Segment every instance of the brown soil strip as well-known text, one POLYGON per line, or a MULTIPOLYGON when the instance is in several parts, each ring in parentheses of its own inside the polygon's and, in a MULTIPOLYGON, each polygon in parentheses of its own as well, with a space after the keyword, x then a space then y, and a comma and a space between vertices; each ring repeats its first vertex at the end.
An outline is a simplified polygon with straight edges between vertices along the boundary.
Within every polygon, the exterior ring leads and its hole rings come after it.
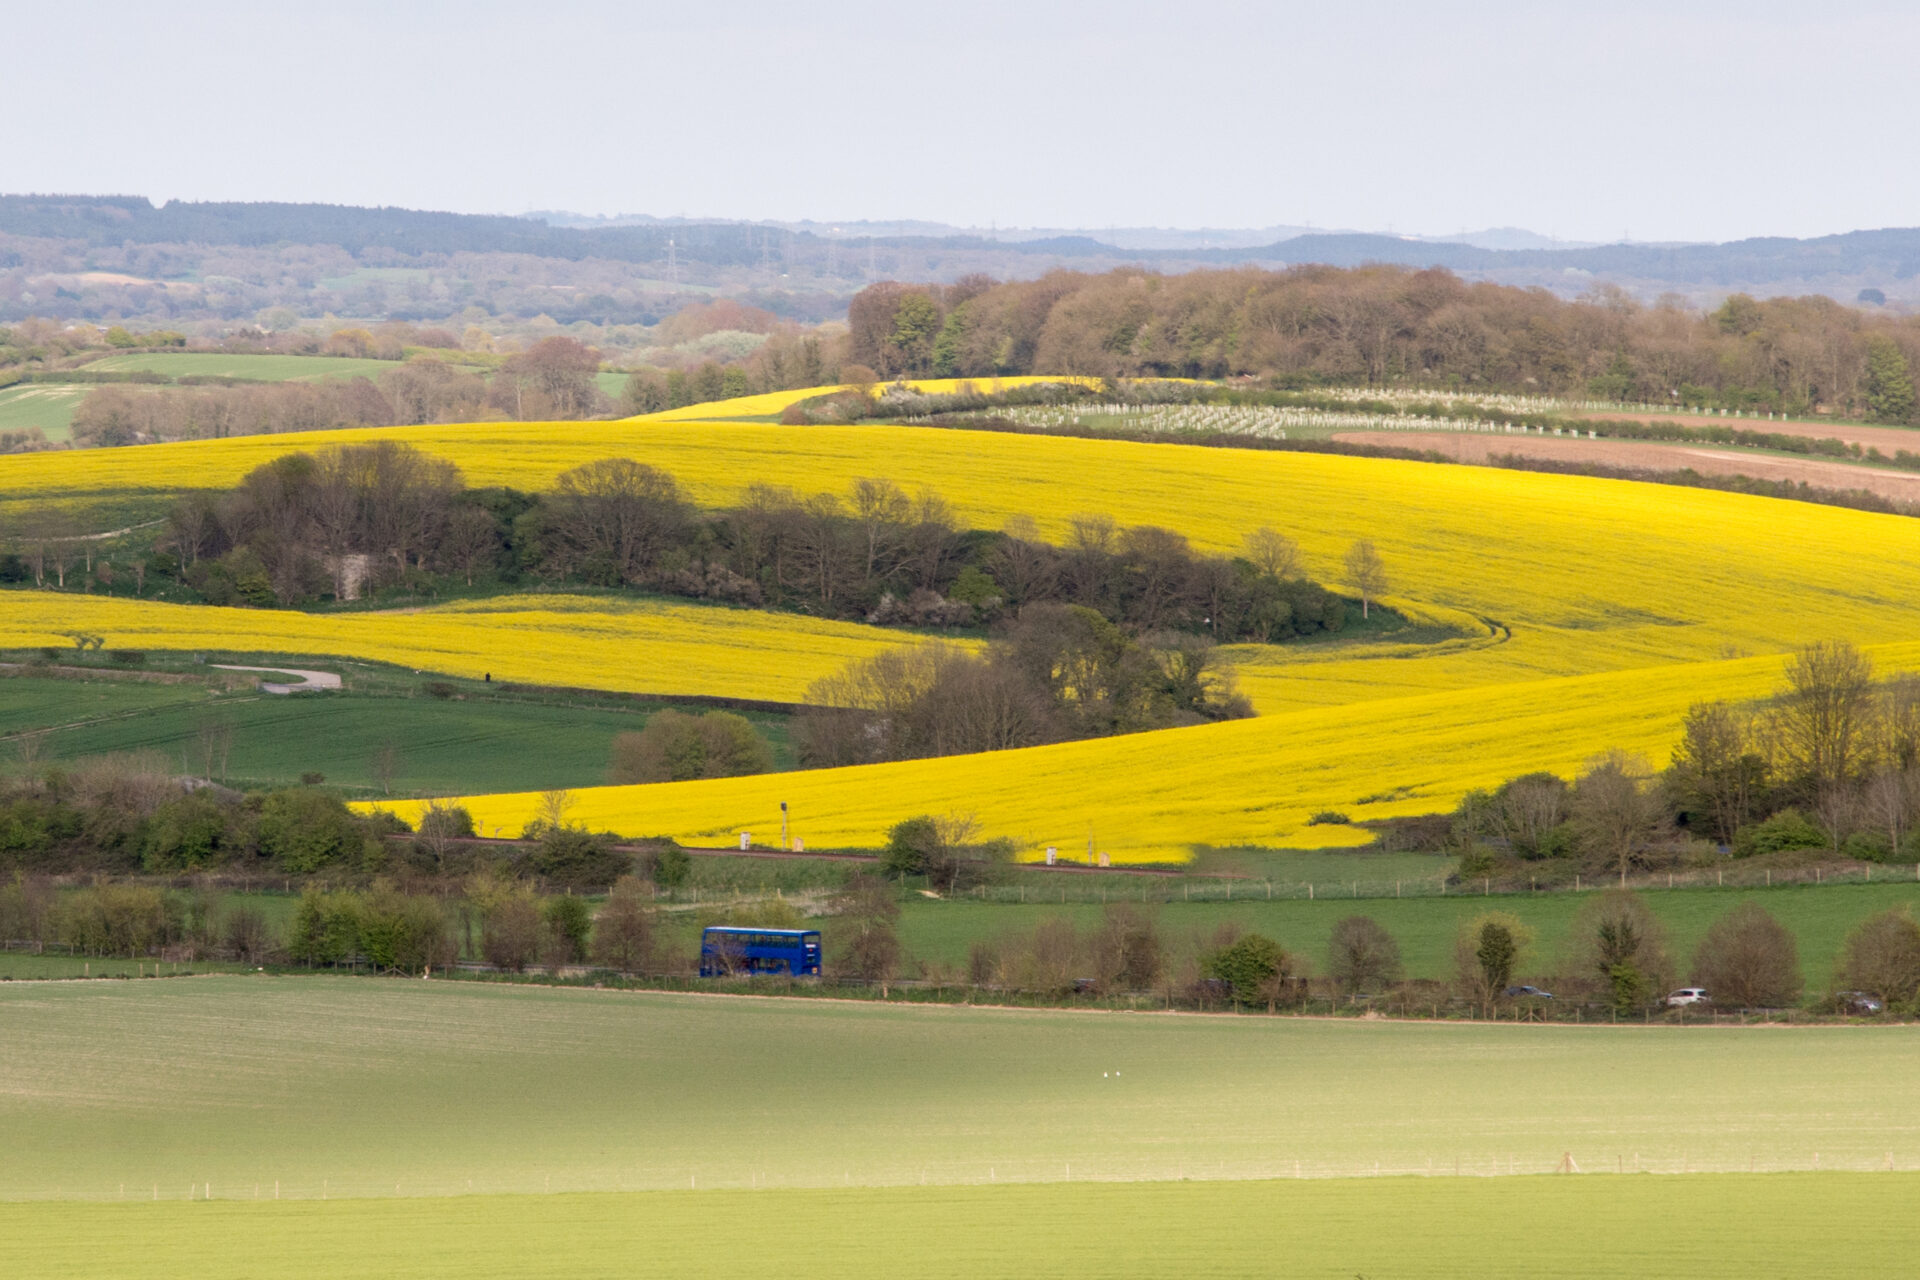
POLYGON ((1770 480, 1800 482, 1827 489, 1868 491, 1898 501, 1920 501, 1920 475, 1819 459, 1790 457, 1747 450, 1673 443, 1450 432, 1391 432, 1337 432, 1334 441, 1430 450, 1463 462, 1486 464, 1496 456, 1509 454, 1555 461, 1600 463, 1609 466, 1655 470, 1691 469, 1706 475, 1741 475, 1770 480))

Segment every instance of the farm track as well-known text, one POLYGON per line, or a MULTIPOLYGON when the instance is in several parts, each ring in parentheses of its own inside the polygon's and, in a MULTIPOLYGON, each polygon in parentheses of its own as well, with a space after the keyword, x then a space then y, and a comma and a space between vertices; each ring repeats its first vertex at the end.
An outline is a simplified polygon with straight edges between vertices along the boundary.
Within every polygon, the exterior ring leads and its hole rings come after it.
POLYGON ((1866 464, 1780 455, 1745 449, 1683 442, 1561 438, 1436 431, 1432 432, 1340 432, 1332 437, 1336 442, 1430 450, 1463 462, 1485 465, 1505 454, 1553 461, 1588 462, 1653 471, 1689 469, 1706 474, 1781 480, 1830 489, 1861 489, 1898 501, 1920 501, 1920 474, 1877 468, 1866 464))

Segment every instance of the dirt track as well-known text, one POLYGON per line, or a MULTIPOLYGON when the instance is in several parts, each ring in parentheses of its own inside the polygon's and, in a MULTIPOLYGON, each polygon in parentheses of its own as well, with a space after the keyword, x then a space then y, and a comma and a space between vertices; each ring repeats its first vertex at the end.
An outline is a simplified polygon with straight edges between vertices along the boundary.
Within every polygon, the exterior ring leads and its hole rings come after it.
POLYGON ((1637 422, 1700 428, 1718 427, 1823 439, 1830 438, 1877 448, 1890 456, 1901 449, 1920 453, 1920 429, 1811 421, 1793 421, 1724 417, 1713 415, 1585 412, 1573 416, 1588 419, 1637 422))
MULTIPOLYGON (((1442 432, 1337 432, 1336 441, 1434 451, 1461 461, 1483 463, 1495 455, 1512 454, 1549 460, 1591 462, 1618 467, 1663 470, 1690 468, 1704 474, 1749 476, 1762 479, 1801 482, 1828 489, 1863 489, 1894 500, 1920 502, 1920 474, 1885 470, 1821 459, 1791 457, 1747 450, 1676 443, 1442 432)), ((1893 429, 1857 428, 1862 431, 1888 431, 1910 437, 1907 443, 1920 443, 1920 434, 1893 429)))

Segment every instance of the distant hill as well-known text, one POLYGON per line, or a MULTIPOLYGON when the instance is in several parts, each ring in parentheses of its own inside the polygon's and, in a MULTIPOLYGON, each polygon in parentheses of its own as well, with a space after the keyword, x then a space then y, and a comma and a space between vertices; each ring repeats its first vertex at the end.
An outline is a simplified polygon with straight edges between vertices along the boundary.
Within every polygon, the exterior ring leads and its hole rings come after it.
POLYGON ((1172 274, 1207 266, 1386 263, 1448 269, 1466 278, 1537 287, 1570 297, 1606 280, 1645 298, 1673 290, 1707 305, 1728 292, 1827 294, 1848 302, 1881 294, 1893 305, 1920 305, 1920 227, 1867 230, 1809 239, 1759 238, 1719 244, 1573 244, 1509 226, 1434 238, 1278 226, 1262 229, 964 229, 928 222, 769 223, 634 216, 599 218, 555 212, 521 217, 299 203, 172 202, 159 206, 139 196, 0 195, 0 273, 28 267, 35 275, 0 279, 0 321, 40 312, 82 318, 111 315, 240 318, 269 307, 377 318, 441 319, 471 304, 498 314, 650 324, 695 296, 723 293, 798 319, 835 316, 858 288, 881 279, 949 281, 978 272, 1004 280, 1033 278, 1059 266, 1095 272, 1136 264, 1172 274), (355 256, 365 269, 284 285, 287 251, 298 246, 331 246, 355 256), (557 264, 540 278, 519 274, 503 259, 481 266, 485 254, 548 259, 557 264), (411 269, 433 277, 411 280, 390 273, 411 269))

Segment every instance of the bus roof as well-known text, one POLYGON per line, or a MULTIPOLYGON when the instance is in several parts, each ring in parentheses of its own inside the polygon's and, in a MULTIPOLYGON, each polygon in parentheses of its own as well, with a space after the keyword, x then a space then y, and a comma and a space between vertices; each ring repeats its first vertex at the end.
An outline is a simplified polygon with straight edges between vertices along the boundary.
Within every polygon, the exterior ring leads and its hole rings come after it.
POLYGON ((707 933, 748 934, 781 936, 797 938, 819 934, 818 930, 802 929, 766 928, 747 926, 708 926, 702 932, 707 933))

